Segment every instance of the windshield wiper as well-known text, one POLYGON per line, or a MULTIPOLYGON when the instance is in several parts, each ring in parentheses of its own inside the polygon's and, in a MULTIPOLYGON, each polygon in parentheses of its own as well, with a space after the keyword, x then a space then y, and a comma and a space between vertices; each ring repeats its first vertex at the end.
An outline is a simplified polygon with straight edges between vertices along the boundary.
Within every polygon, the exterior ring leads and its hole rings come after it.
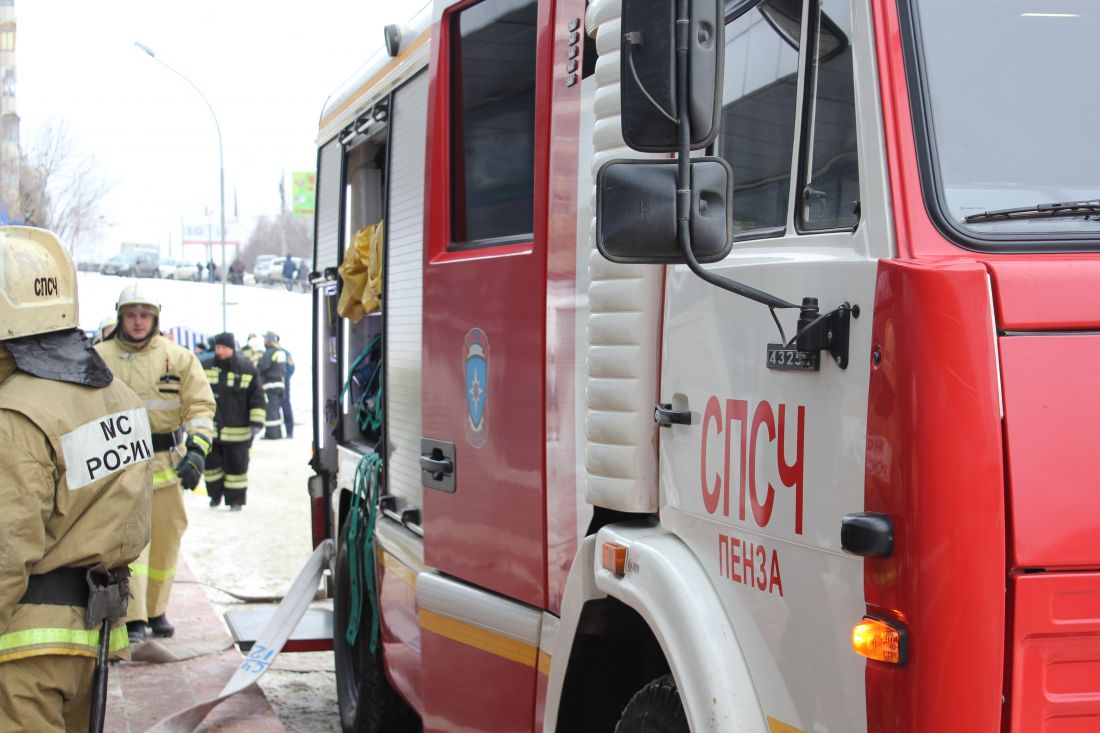
POLYGON ((1046 203, 1028 207, 1014 208, 988 211, 964 217, 966 223, 984 222, 1002 219, 1006 220, 1023 219, 1035 219, 1059 217, 1070 217, 1100 213, 1100 199, 1094 200, 1046 203))

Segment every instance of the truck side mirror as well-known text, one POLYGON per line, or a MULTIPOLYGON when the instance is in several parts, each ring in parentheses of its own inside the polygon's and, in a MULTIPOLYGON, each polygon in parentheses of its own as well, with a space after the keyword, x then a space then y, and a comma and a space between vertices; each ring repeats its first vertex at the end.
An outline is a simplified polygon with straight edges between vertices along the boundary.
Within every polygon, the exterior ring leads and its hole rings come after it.
MULTIPOLYGON (((676 1, 622 0, 621 25, 623 36, 620 58, 621 114, 623 138, 630 148, 643 152, 675 152, 678 148, 678 125, 676 119, 676 1)), ((688 93, 692 150, 704 148, 713 142, 718 133, 724 50, 724 17, 722 0, 689 0, 690 10, 689 50, 690 86, 688 93)))
MULTIPOLYGON (((677 239, 677 161, 632 160, 608 160, 597 173, 597 213, 596 242, 598 250, 608 260, 619 263, 674 264, 685 261, 677 239)), ((732 198, 733 178, 729 164, 721 157, 701 157, 691 159, 692 196, 691 200, 690 235, 692 250, 699 262, 707 263, 721 260, 728 254, 733 244, 732 198)))

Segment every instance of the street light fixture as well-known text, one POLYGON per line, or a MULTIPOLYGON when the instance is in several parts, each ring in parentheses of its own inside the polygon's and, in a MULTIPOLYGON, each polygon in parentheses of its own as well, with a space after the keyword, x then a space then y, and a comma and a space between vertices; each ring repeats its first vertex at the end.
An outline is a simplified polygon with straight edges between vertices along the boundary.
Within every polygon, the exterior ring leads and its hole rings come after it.
POLYGON ((227 331, 227 299, 226 295, 227 281, 226 242, 225 209, 224 158, 221 132, 217 117, 212 106, 209 101, 199 88, 187 77, 180 72, 157 57, 153 50, 139 42, 135 41, 134 45, 153 59, 188 83, 200 96, 210 112, 214 121, 218 139, 219 161, 220 213, 221 239, 220 243, 222 266, 221 278, 222 300, 222 332, 227 331))

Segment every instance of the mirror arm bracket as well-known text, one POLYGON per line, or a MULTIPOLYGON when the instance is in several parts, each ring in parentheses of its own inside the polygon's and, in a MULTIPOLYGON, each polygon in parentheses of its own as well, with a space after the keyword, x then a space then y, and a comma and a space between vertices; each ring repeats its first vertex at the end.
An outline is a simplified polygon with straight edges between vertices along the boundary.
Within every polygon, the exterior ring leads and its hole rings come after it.
POLYGON ((689 0, 677 0, 676 65, 676 95, 679 139, 677 201, 677 235, 681 251, 690 270, 698 277, 715 286, 772 308, 794 308, 798 306, 775 296, 705 270, 697 260, 692 249, 690 229, 691 185, 690 150, 691 131, 690 116, 685 112, 689 109, 688 56, 690 40, 689 0))

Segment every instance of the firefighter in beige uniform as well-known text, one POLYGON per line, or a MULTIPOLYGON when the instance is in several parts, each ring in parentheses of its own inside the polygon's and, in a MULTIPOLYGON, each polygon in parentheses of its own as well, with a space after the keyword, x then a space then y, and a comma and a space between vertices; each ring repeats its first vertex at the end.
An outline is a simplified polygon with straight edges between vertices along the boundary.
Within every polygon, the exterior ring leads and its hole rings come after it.
POLYGON ((154 448, 152 529, 150 545, 137 562, 131 565, 133 598, 127 619, 132 643, 144 640, 146 621, 156 636, 172 636, 175 628, 167 621, 166 612, 182 535, 188 523, 179 486, 191 490, 198 485, 211 444, 215 401, 204 372, 195 354, 161 336, 158 329, 160 310, 159 301, 139 283, 123 288, 116 306, 118 325, 111 337, 95 346, 115 375, 129 386, 144 400, 153 433, 154 448))
MULTIPOLYGON (((126 632, 121 625, 127 564, 136 559, 150 536, 152 438, 142 400, 109 370, 78 329, 75 272, 63 247, 49 231, 21 227, 1 227, 0 232, 0 612, 0 732, 87 730, 101 629, 114 622, 105 653, 116 659, 128 656, 126 632), (93 565, 92 577, 104 579, 103 589, 114 591, 113 611, 99 616, 87 612, 89 593, 88 574, 93 565)), ((96 698, 98 720, 106 695, 96 698)))

